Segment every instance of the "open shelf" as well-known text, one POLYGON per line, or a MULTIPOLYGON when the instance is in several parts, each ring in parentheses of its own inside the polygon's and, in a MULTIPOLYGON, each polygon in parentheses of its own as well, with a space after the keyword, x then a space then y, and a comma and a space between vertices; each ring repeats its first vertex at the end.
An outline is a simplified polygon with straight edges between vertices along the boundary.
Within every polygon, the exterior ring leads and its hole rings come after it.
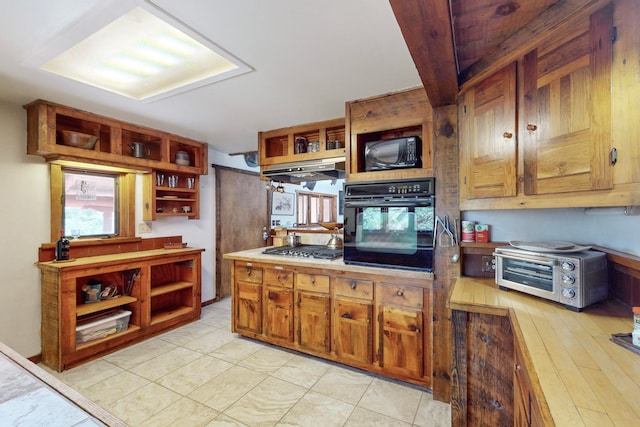
POLYGON ((105 343, 109 342, 117 338, 140 331, 140 327, 136 325, 129 324, 127 329, 108 336, 106 337, 93 340, 86 342, 87 343, 76 344, 76 351, 80 351, 89 348, 105 343))
POLYGON ((173 308, 154 311, 151 316, 151 325, 159 324, 178 317, 191 313, 194 309, 192 307, 184 306, 174 307, 173 308))
POLYGON ((137 298, 129 296, 120 296, 115 298, 92 303, 88 303, 76 306, 76 316, 79 317, 117 307, 137 302, 137 298))
POLYGON ((161 295, 174 292, 180 290, 193 287, 195 283, 184 281, 172 283, 154 287, 151 290, 150 294, 152 298, 161 295))

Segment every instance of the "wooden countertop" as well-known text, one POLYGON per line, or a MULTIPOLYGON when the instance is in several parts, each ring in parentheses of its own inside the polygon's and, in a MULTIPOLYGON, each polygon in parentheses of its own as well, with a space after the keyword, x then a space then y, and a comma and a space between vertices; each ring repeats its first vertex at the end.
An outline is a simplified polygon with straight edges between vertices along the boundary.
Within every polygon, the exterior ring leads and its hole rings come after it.
POLYGON ((169 249, 155 249, 143 251, 136 251, 105 255, 78 258, 65 261, 57 261, 39 262, 35 264, 41 269, 58 270, 65 269, 82 268, 88 265, 99 263, 106 265, 110 262, 134 261, 138 261, 153 257, 164 256, 188 254, 196 252, 202 252, 206 249, 185 247, 187 248, 169 249))
POLYGON ((0 399, 2 410, 3 425, 46 425, 56 419, 58 425, 96 425, 117 427, 125 427, 126 424, 96 404, 32 363, 4 344, 0 342, 0 399))
POLYGON ((640 426, 640 355, 609 341, 612 333, 631 332, 633 326, 631 309, 618 302, 611 300, 595 304, 578 313, 568 310, 562 305, 513 291, 500 291, 492 279, 462 277, 457 280, 451 292, 449 305, 450 309, 481 313, 511 316, 516 339, 523 341, 553 419, 558 426, 640 426))
POLYGON ((258 248, 224 254, 222 258, 251 262, 257 262, 278 265, 286 265, 304 267, 312 267, 340 271, 368 274, 390 275, 399 278, 433 280, 433 274, 428 272, 386 268, 360 266, 345 264, 341 258, 334 260, 300 258, 276 255, 262 254, 266 247, 258 248))

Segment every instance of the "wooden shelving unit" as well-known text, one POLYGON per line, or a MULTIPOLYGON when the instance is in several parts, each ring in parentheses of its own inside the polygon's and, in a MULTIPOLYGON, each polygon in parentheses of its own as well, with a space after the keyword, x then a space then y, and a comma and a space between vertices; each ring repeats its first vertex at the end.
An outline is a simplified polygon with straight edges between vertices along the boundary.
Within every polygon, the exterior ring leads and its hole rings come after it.
POLYGON ((147 221, 169 216, 182 216, 192 219, 199 219, 199 175, 178 173, 170 171, 157 170, 143 176, 143 219, 147 221), (169 176, 177 177, 177 184, 174 188, 169 186, 169 176), (190 189, 187 184, 187 179, 193 179, 193 184, 190 189), (163 176, 162 185, 157 185, 161 182, 157 180, 159 176, 163 176), (188 211, 184 211, 184 207, 188 207, 188 211))
POLYGON ((149 172, 156 169, 196 175, 208 174, 208 155, 207 144, 187 138, 61 105, 42 100, 36 100, 24 106, 27 111, 27 154, 42 156, 48 160, 65 160, 110 166, 119 166, 149 172), (98 136, 98 141, 93 149, 86 149, 64 145, 59 133, 64 130, 98 136), (134 142, 144 143, 144 157, 133 157, 132 146, 134 142), (189 155, 189 166, 176 163, 176 154, 179 150, 189 155))
POLYGON ((40 262, 42 290, 42 360, 44 364, 59 371, 69 368, 149 337, 157 332, 199 319, 201 308, 201 249, 186 248, 181 249, 162 249, 80 258, 64 263, 40 262), (123 309, 131 312, 127 329, 86 342, 76 342, 76 329, 80 321, 90 316, 113 313, 116 309, 123 309), (84 304, 83 288, 91 281, 117 286, 121 294, 126 287, 127 277, 134 277, 129 295, 84 304))

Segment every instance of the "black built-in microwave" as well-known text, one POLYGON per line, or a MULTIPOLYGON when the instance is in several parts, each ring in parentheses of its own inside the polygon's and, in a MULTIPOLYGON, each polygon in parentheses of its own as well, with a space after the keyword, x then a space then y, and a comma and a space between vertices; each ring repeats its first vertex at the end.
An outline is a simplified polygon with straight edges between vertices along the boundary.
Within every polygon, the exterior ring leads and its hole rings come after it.
POLYGON ((421 154, 422 142, 419 136, 412 136, 386 140, 366 142, 364 148, 365 170, 370 171, 386 170, 404 168, 417 168, 422 167, 421 154))

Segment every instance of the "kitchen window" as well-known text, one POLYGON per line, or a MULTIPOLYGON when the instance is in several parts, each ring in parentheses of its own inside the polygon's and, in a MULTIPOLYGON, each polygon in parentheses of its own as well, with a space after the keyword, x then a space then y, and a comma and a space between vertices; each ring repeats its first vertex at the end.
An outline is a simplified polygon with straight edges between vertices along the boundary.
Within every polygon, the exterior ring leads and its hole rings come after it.
POLYGON ((317 225, 322 222, 335 222, 337 217, 336 213, 337 199, 337 195, 316 193, 297 192, 297 225, 317 225))
POLYGON ((59 237, 61 228, 65 231, 66 236, 75 238, 120 237, 133 237, 135 216, 134 208, 135 192, 135 174, 120 170, 96 169, 62 166, 58 164, 51 164, 51 238, 53 242, 59 237))

